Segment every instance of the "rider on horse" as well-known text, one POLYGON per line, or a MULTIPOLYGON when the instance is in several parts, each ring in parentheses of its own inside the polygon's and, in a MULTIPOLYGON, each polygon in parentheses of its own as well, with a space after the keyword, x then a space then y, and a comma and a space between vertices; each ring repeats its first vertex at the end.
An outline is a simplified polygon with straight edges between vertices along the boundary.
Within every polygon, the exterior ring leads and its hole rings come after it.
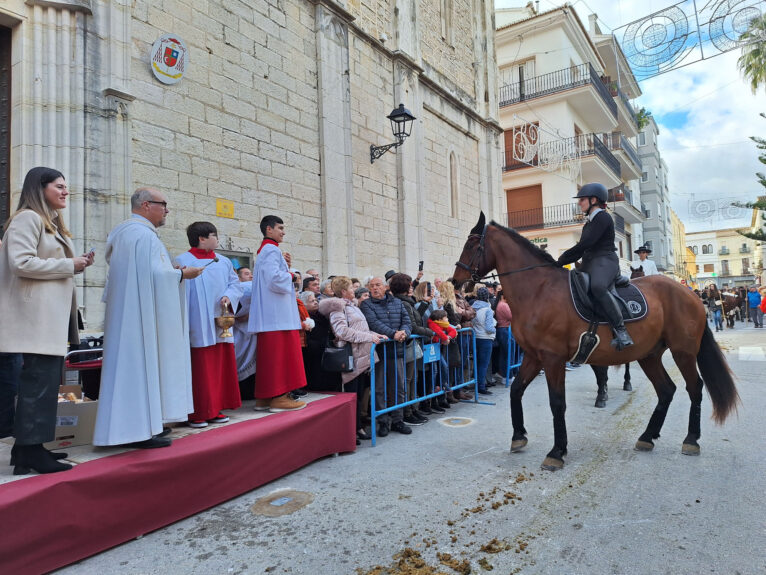
POLYGON ((621 311, 617 302, 610 292, 620 273, 619 260, 616 254, 614 223, 612 218, 605 210, 608 197, 607 187, 599 183, 588 183, 581 188, 575 198, 579 199, 578 205, 588 217, 583 229, 580 240, 576 245, 566 251, 558 258, 557 263, 562 266, 573 263, 582 257, 582 271, 590 275, 591 293, 610 323, 615 335, 611 345, 621 349, 634 344, 625 327, 621 311))

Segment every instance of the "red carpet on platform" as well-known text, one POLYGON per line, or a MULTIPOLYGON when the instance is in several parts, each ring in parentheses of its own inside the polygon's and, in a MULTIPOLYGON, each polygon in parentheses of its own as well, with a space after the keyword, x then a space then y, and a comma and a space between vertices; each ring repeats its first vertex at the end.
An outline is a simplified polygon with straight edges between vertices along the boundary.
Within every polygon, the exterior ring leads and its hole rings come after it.
POLYGON ((106 457, 78 465, 69 472, 35 476, 0 486, 0 512, 5 528, 0 539, 0 573, 19 575, 46 573, 202 511, 267 483, 327 455, 355 450, 355 394, 337 394, 308 404, 303 410, 283 413, 231 425, 175 440, 170 448, 138 450, 106 457))

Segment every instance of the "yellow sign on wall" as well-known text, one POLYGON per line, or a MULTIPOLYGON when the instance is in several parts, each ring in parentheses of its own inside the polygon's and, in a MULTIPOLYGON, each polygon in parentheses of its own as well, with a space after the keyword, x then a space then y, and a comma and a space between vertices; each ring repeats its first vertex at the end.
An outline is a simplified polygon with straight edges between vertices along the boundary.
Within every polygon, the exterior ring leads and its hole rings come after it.
POLYGON ((232 219, 234 218, 234 203, 235 202, 218 198, 216 200, 216 216, 232 219))

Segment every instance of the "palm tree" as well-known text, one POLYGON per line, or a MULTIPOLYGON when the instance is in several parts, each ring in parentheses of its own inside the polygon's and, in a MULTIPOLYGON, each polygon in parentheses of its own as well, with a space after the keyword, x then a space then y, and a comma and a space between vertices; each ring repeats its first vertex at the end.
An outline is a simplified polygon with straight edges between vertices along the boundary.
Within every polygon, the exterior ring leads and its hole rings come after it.
POLYGON ((761 16, 753 19, 748 26, 748 30, 741 35, 739 39, 740 43, 744 44, 742 47, 742 54, 738 60, 738 68, 749 82, 753 94, 756 94, 759 87, 763 85, 766 89, 766 13, 761 16))

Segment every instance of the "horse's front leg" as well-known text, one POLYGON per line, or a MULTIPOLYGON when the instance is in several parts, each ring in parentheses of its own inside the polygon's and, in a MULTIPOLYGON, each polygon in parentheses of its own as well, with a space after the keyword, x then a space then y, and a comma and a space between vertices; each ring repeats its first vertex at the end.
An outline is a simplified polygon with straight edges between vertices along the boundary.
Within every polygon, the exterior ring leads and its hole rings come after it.
POLYGON ((511 446, 511 452, 521 451, 528 443, 527 436, 527 432, 524 426, 524 419, 522 403, 522 397, 526 388, 537 375, 541 367, 539 360, 535 359, 529 354, 525 354, 518 372, 514 379, 510 389, 510 402, 513 431, 511 446))
POLYGON ((549 402, 553 417, 554 429, 554 447, 547 455, 542 464, 542 469, 554 471, 562 468, 564 464, 563 458, 567 451, 567 435, 565 419, 566 404, 565 397, 565 358, 552 358, 543 362, 549 393, 549 402))

